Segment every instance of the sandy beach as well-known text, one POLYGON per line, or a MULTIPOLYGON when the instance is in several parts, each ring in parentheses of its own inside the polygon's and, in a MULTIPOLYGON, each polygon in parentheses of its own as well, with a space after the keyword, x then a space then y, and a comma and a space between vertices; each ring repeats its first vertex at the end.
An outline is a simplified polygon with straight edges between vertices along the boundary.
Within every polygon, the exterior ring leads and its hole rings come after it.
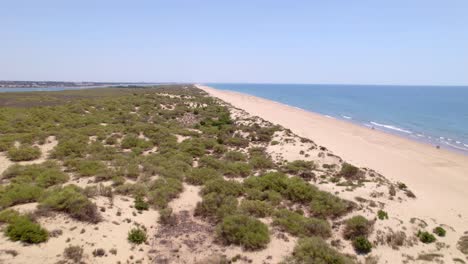
POLYGON ((259 116, 266 120, 290 129, 300 136, 312 139, 318 144, 327 148, 342 158, 359 166, 371 168, 393 181, 405 182, 418 198, 403 204, 392 204, 389 209, 399 218, 415 217, 425 219, 432 219, 437 222, 451 226, 460 234, 468 230, 468 207, 463 205, 468 199, 468 193, 465 188, 468 184, 468 157, 421 143, 343 121, 334 119, 276 102, 236 92, 215 89, 207 86, 197 85, 211 95, 242 109, 253 115, 259 116))

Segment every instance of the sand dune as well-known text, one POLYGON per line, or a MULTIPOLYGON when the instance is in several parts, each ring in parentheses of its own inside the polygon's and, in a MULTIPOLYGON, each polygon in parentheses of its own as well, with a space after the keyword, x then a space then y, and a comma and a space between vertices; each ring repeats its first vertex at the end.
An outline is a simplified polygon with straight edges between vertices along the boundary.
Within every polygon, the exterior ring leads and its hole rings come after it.
POLYGON ((414 217, 425 219, 433 219, 435 222, 451 226, 459 235, 468 230, 468 207, 464 206, 468 198, 468 157, 432 146, 338 120, 268 100, 236 92, 219 90, 205 86, 197 85, 201 89, 218 98, 246 111, 251 114, 291 129, 295 134, 312 139, 318 144, 326 147, 344 159, 359 166, 372 168, 390 180, 404 182, 416 195, 418 199, 402 204, 394 203, 387 209, 393 212, 395 217, 406 219, 414 217))

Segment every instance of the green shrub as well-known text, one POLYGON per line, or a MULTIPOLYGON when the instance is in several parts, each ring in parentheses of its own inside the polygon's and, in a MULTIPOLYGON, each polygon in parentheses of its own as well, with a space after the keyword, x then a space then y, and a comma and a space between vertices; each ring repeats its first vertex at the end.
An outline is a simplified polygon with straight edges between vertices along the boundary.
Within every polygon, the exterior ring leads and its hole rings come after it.
POLYGON ((241 162, 229 162, 225 164, 224 169, 224 175, 228 177, 248 177, 252 170, 252 166, 247 163, 241 162))
POLYGON ((307 238, 301 238, 297 243, 293 251, 292 256, 285 259, 281 264, 304 264, 308 263, 319 264, 353 264, 354 262, 350 259, 329 246, 324 240, 318 237, 311 237, 307 238))
POLYGON ((226 216, 234 214, 237 210, 238 201, 237 201, 236 197, 231 196, 227 196, 221 193, 214 192, 203 195, 202 201, 197 204, 195 211, 195 216, 199 216, 207 218, 213 221, 217 222, 226 216))
POLYGON ((295 161, 289 162, 284 165, 283 165, 281 169, 286 173, 297 175, 298 175, 304 172, 308 172, 314 169, 315 167, 314 163, 312 161, 296 160, 295 161))
POLYGON ((434 233, 440 237, 445 237, 446 233, 446 230, 440 226, 437 227, 433 229, 433 233, 434 233))
POLYGON ((26 216, 21 215, 17 215, 16 217, 11 218, 8 225, 5 230, 5 235, 9 237, 13 241, 20 241, 33 244, 40 243, 48 240, 48 232, 38 224, 33 222, 31 219, 26 216))
POLYGON ((100 222, 101 218, 98 212, 96 205, 89 200, 83 193, 82 189, 74 185, 69 185, 62 188, 56 188, 47 192, 44 196, 40 201, 40 208, 47 209, 64 212, 68 214, 73 218, 79 220, 94 223, 100 222))
POLYGON ((255 200, 243 200, 240 205, 238 210, 244 214, 257 217, 266 217, 272 214, 273 210, 273 207, 269 204, 267 202, 255 200))
POLYGON ((146 231, 140 228, 134 228, 130 230, 128 234, 128 241, 135 244, 141 244, 147 241, 147 236, 146 231))
POLYGON ((24 183, 18 184, 10 184, 3 188, 0 187, 0 209, 4 208, 18 204, 28 203, 37 201, 42 195, 44 190, 36 185, 28 183, 24 183))
POLYGON ((353 241, 353 246, 356 252, 360 254, 366 254, 370 252, 372 248, 372 244, 371 243, 367 238, 362 236, 357 236, 353 241))
POLYGON ((193 168, 186 176, 186 181, 191 184, 196 185, 202 185, 211 180, 217 179, 221 179, 221 174, 216 171, 215 169, 209 168, 193 168))
POLYGON ((86 154, 88 142, 87 143, 88 139, 83 137, 77 137, 73 136, 67 139, 59 140, 58 146, 56 146, 51 154, 52 158, 60 159, 69 158, 82 158, 86 154))
POLYGON ((40 187, 46 188, 54 185, 63 183, 67 182, 69 178, 68 175, 62 172, 59 165, 55 162, 51 161, 47 161, 41 164, 25 165, 14 164, 16 165, 11 166, 4 172, 3 177, 8 178, 14 183, 20 183, 18 184, 26 183, 30 184, 34 183, 40 187))
POLYGON ((204 155, 206 151, 206 148, 204 144, 200 140, 194 139, 188 139, 181 142, 180 147, 179 145, 180 150, 193 156, 194 157, 200 157, 204 155))
POLYGON ((236 181, 232 180, 227 181, 223 179, 215 179, 207 182, 202 190, 202 194, 215 193, 222 194, 228 196, 239 196, 243 193, 243 189, 242 184, 236 181))
POLYGON ((77 165, 77 171, 79 175, 83 177, 94 176, 105 172, 106 168, 106 166, 101 161, 91 160, 80 160, 77 165))
POLYGON ((216 233, 218 237, 223 241, 228 244, 234 244, 239 245, 246 249, 250 250, 254 250, 264 248, 268 244, 270 240, 268 227, 263 223, 255 218, 243 215, 233 215, 229 216, 226 216, 223 220, 217 227, 216 233))
POLYGON ((366 237, 370 234, 372 227, 372 222, 371 222, 364 217, 360 215, 358 215, 346 220, 345 225, 344 233, 344 237, 347 239, 353 239, 360 236, 365 237, 366 237))
POLYGON ((137 196, 135 199, 134 204, 135 209, 140 210, 138 211, 147 210, 149 209, 149 204, 145 202, 143 198, 141 196, 137 196))
POLYGON ((346 163, 345 162, 342 166, 341 171, 340 169, 339 175, 345 178, 350 179, 354 178, 357 174, 358 174, 359 170, 358 168, 350 164, 346 163))
POLYGON ((255 155, 250 158, 249 163, 254 169, 270 169, 274 167, 274 164, 270 157, 268 157, 264 155, 255 155))
POLYGON ((161 209, 167 207, 168 203, 174 198, 178 197, 179 193, 183 191, 183 186, 181 181, 177 179, 173 178, 161 178, 163 179, 158 179, 152 182, 149 187, 148 200, 149 203, 157 208, 161 209))
POLYGON ((229 146, 238 147, 243 148, 248 147, 249 143, 249 140, 241 137, 239 136, 235 136, 233 137, 229 137, 224 140, 224 144, 228 145, 229 146))
POLYGON ((426 231, 419 231, 417 235, 420 241, 426 244, 435 242, 436 240, 435 236, 430 233, 426 231))
POLYGON ((241 152, 237 151, 229 151, 225 153, 225 159, 229 161, 246 161, 247 158, 246 155, 241 152))
POLYGON ((286 209, 282 209, 275 212, 273 220, 273 225, 280 227, 282 230, 287 232, 295 236, 319 236, 325 238, 329 237, 331 234, 331 228, 328 222, 321 219, 304 217, 304 216, 298 213, 290 211, 286 209))
POLYGON ((343 215, 349 211, 350 207, 347 202, 327 192, 320 191, 316 193, 316 194, 310 203, 309 207, 311 214, 317 217, 324 217, 322 218, 330 217, 335 218, 343 215))
POLYGON ((383 220, 390 218, 388 217, 388 213, 382 210, 380 210, 377 212, 378 218, 378 219, 383 220))
POLYGON ((147 149, 151 148, 151 142, 149 142, 143 139, 138 138, 136 135, 126 135, 122 140, 121 144, 121 148, 126 149, 139 148, 143 149, 147 149))
POLYGON ((220 171, 224 170, 224 164, 226 163, 221 160, 214 158, 216 157, 210 156, 204 156, 200 158, 199 163, 199 167, 205 167, 214 169, 218 171, 220 171))
POLYGON ((38 147, 28 146, 21 145, 20 147, 13 147, 9 149, 7 155, 9 159, 16 162, 21 161, 28 161, 37 159, 41 156, 41 152, 39 148, 38 147))

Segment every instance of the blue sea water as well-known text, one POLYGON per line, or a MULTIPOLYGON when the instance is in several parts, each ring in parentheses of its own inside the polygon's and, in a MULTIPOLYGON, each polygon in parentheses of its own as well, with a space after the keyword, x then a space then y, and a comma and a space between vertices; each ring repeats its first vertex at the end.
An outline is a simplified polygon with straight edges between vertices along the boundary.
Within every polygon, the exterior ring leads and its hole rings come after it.
POLYGON ((468 154, 468 87, 454 86, 398 86, 376 85, 328 85, 306 84, 232 84, 210 83, 209 86, 220 89, 240 92, 272 100, 339 119, 370 127, 434 145, 468 154))

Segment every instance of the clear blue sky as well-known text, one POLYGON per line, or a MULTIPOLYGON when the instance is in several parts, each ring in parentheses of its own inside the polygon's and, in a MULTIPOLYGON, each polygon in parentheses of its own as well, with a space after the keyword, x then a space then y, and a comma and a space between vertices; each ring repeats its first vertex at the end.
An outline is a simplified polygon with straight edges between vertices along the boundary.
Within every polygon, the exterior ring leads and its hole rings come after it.
POLYGON ((147 81, 313 83, 468 85, 468 1, 440 0, 355 0, 297 1, 253 0, 182 1, 176 0, 158 1, 78 0, 74 1, 56 0, 1 0, 0 5, 0 80, 147 81))

